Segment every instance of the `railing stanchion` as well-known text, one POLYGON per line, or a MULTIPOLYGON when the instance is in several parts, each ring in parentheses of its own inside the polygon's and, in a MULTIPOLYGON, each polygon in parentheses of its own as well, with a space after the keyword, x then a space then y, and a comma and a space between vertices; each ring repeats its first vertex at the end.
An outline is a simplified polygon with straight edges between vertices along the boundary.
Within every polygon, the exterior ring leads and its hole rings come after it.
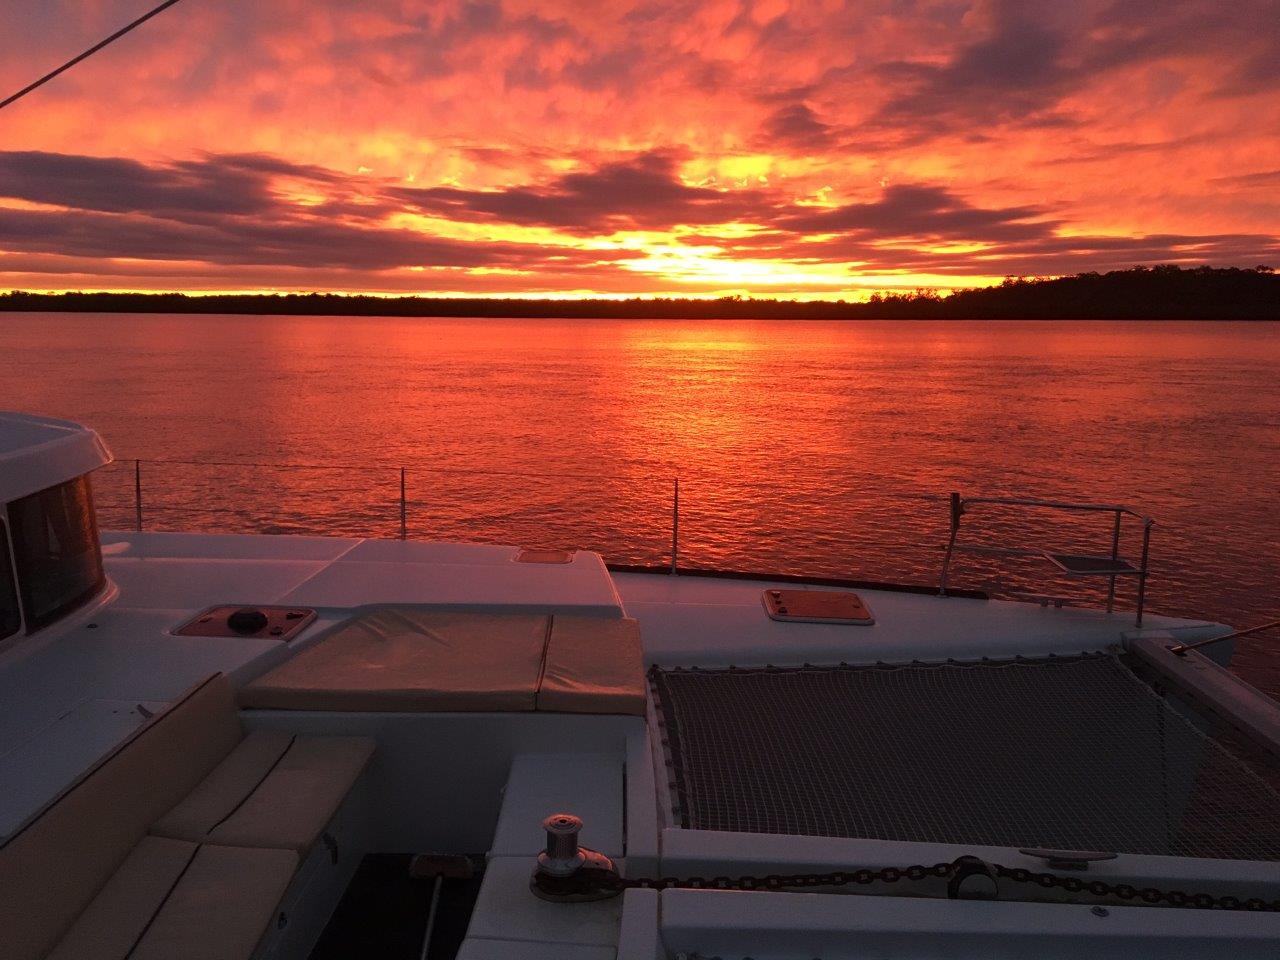
POLYGON ((958 492, 951 492, 949 498, 950 522, 950 530, 939 585, 939 595, 946 596, 947 592, 949 570, 955 548, 959 527, 964 511, 964 502, 958 492))
POLYGON ((406 471, 404 467, 400 467, 400 539, 403 540, 407 539, 407 514, 406 491, 406 471))
MULTIPOLYGON (((1118 508, 1115 512, 1112 543, 1111 558, 1114 564, 1119 558, 1119 548, 1121 529, 1122 513, 1118 508)), ((1109 585, 1106 610, 1109 614, 1113 612, 1116 589, 1116 576, 1113 572, 1109 578, 1109 585)))
POLYGON ((1145 602, 1146 586, 1149 568, 1149 549, 1151 528, 1154 523, 1148 519, 1144 521, 1143 538, 1138 585, 1137 608, 1135 626, 1142 627, 1145 602))
MULTIPOLYGON (((1108 581, 1107 612, 1113 612, 1116 594, 1117 577, 1121 575, 1136 575, 1138 579, 1136 626, 1142 625, 1149 568, 1150 536, 1154 521, 1123 505, 1052 501, 1029 498, 989 497, 962 498, 958 493, 951 493, 951 529, 943 561, 938 592, 945 595, 953 556, 960 552, 999 557, 1027 557, 1047 561, 1069 576, 1106 576, 1108 581), (1087 513, 1113 514, 1111 557, 1088 554, 1074 554, 1020 546, 1000 546, 974 543, 960 544, 957 536, 961 519, 973 505, 989 505, 1040 508, 1087 513), (1124 516, 1132 517, 1143 524, 1141 561, 1136 567, 1120 555, 1120 541, 1124 516)), ((1059 607, 1064 602, 1061 598, 1024 595, 1023 599, 1037 599, 1043 604, 1051 600, 1059 607)))
POLYGON ((670 571, 671 575, 676 575, 678 571, 678 543, 679 521, 679 480, 678 476, 674 478, 673 497, 672 538, 671 566, 670 571))
POLYGON ((143 529, 143 516, 142 497, 140 473, 140 460, 135 458, 135 474, 134 478, 135 494, 135 519, 136 531, 140 533, 143 529))

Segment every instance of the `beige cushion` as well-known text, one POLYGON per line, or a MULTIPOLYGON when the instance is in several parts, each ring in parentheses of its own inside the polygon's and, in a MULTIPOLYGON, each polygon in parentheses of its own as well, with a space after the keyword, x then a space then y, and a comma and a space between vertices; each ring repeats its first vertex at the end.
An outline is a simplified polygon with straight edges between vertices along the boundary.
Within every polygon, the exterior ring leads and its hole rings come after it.
POLYGON ((297 855, 291 850, 232 847, 210 845, 202 846, 128 960, 248 960, 277 913, 278 907, 297 867, 297 855))
POLYGON ((237 745, 208 776, 174 807, 152 825, 150 831, 153 835, 203 842, 211 830, 236 810, 272 770, 294 741, 295 735, 285 731, 255 730, 237 745))
POLYGON ((120 960, 127 957, 196 854, 199 845, 183 841, 154 837, 144 837, 49 955, 47 960, 120 960))
POLYGON ((288 850, 202 846, 169 838, 144 837, 46 960, 205 960, 248 960, 273 917, 296 869, 298 856, 288 850))
POLYGON ((152 834, 233 846, 289 848, 304 856, 331 820, 375 750, 375 741, 360 737, 310 737, 272 731, 255 731, 191 794, 152 827, 152 834))
POLYGON ((553 619, 542 681, 536 699, 537 710, 560 712, 645 715, 646 696, 642 649, 638 622, 631 619, 605 619, 556 615, 553 619))
POLYGON ((0 848, 0 954, 7 960, 36 960, 52 948, 147 832, 149 825, 193 789, 242 738, 231 689, 225 678, 217 674, 145 724, 135 734, 0 848))
POLYGON ((430 611, 407 607, 386 607, 347 622, 325 639, 249 684, 240 693, 244 707, 332 711, 508 711, 533 710, 549 623, 546 615, 500 614, 430 611))

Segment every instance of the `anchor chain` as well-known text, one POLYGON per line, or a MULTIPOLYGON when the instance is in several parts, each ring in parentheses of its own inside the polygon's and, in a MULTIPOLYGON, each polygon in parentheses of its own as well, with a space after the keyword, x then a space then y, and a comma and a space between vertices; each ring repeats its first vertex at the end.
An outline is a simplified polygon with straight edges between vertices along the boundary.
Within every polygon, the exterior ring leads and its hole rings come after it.
POLYGON ((879 882, 892 883, 905 879, 917 881, 930 877, 949 878, 953 870, 953 863, 940 863, 932 866, 916 865, 905 867, 888 867, 878 870, 862 869, 851 871, 837 871, 826 873, 747 875, 742 876, 634 878, 619 877, 610 881, 610 885, 619 890, 634 889, 691 889, 757 891, 778 891, 794 888, 866 885, 879 882))
MULTIPOLYGON (((669 890, 674 889, 751 891, 782 891, 923 880, 930 877, 953 880, 964 871, 973 872, 976 864, 982 864, 996 877, 1017 883, 1034 885, 1046 889, 1057 888, 1069 893, 1085 893, 1098 898, 1113 898, 1123 901, 1139 901, 1145 905, 1165 904, 1175 907, 1261 912, 1280 912, 1280 900, 1194 893, 1079 878, 985 863, 973 857, 963 857, 951 863, 816 873, 749 875, 735 876, 635 878, 611 877, 604 884, 617 892, 633 889, 669 890)), ((948 894, 954 898, 961 895, 952 883, 948 894)))

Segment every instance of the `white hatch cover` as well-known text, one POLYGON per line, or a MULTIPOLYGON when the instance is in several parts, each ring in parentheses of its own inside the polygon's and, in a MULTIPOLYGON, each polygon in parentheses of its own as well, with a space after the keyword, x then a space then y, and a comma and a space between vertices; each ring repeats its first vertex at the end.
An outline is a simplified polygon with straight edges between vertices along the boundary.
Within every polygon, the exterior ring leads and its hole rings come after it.
POLYGON ((763 603, 766 611, 772 619, 785 622, 801 622, 864 625, 871 625, 875 622, 872 613, 856 592, 848 591, 832 591, 768 589, 763 592, 763 603))

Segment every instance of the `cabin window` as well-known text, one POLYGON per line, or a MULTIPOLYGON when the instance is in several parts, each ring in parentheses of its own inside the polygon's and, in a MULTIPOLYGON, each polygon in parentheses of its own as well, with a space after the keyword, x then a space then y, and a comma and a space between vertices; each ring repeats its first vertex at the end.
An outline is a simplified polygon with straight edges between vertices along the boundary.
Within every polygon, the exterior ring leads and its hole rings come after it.
POLYGON ((105 580, 89 481, 86 476, 36 493, 11 503, 7 510, 20 594, 28 631, 38 629, 85 602, 98 592, 105 580))
POLYGON ((4 523, 0 521, 0 641, 18 632, 21 620, 8 540, 4 523))

